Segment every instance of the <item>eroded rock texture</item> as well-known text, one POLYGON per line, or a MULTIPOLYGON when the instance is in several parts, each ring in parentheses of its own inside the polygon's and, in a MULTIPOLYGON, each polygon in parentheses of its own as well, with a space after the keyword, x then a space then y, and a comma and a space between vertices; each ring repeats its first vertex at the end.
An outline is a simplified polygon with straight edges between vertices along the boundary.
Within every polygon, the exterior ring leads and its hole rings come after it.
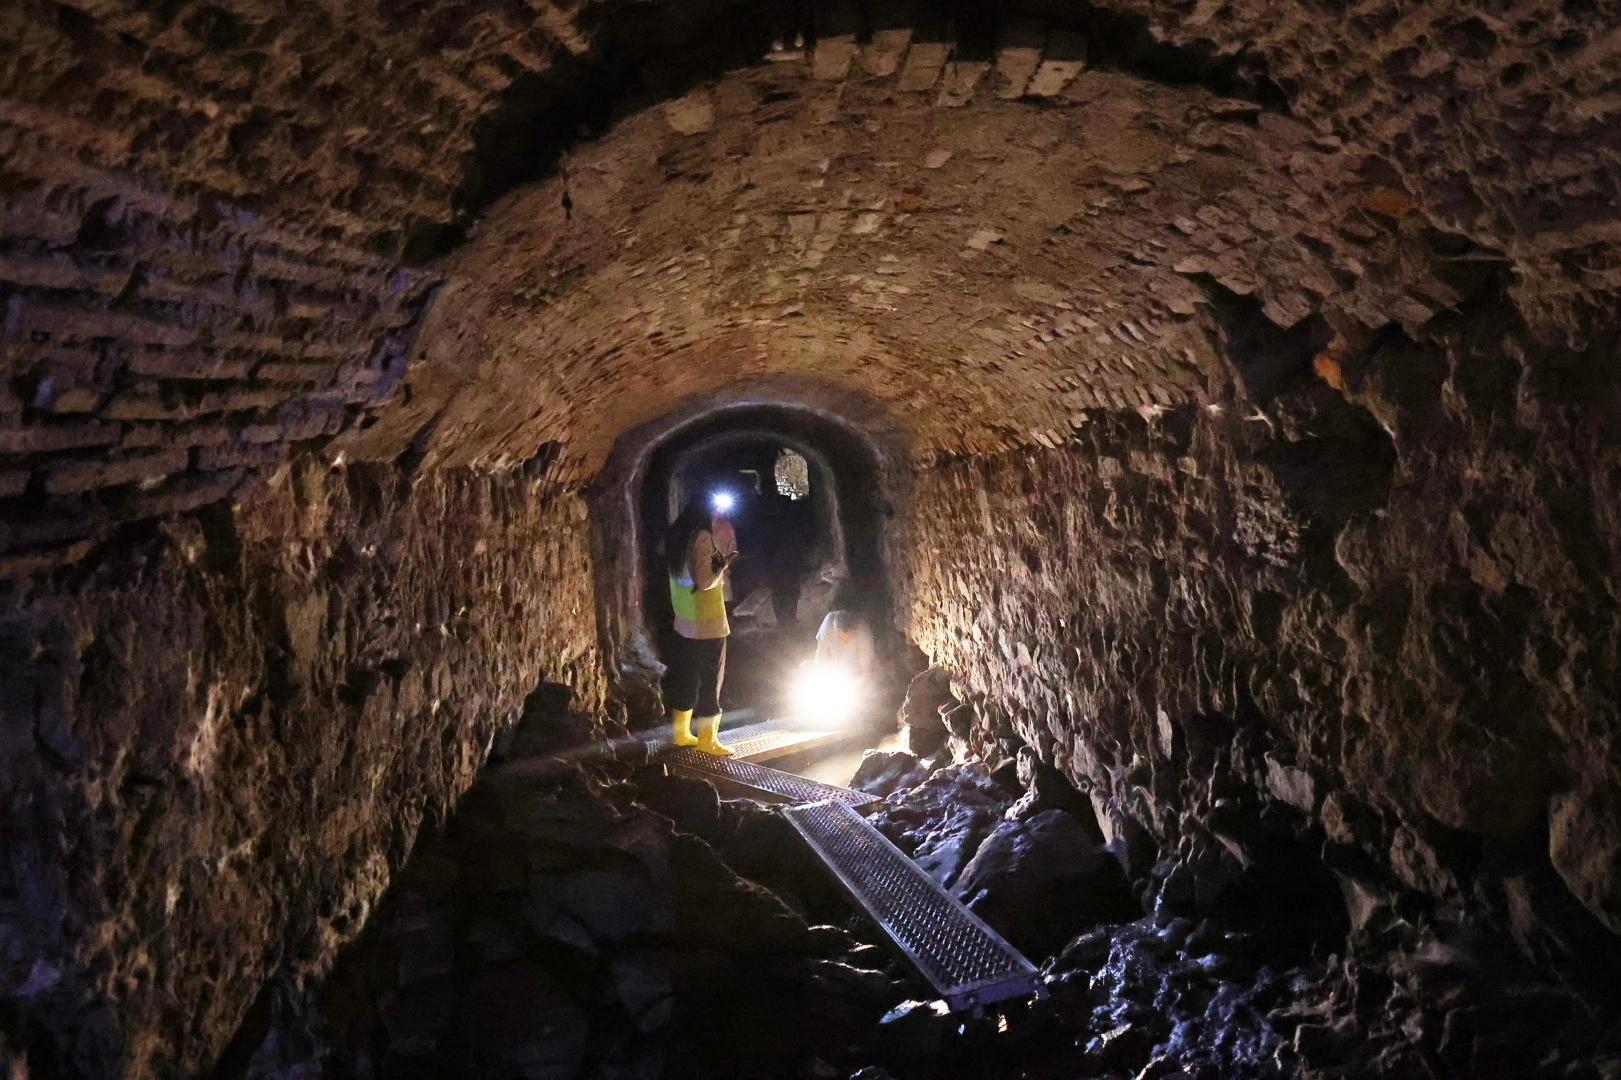
POLYGON ((496 732, 512 721, 539 680, 575 685, 586 708, 601 708, 581 503, 547 485, 446 471, 412 481, 388 466, 284 468, 242 508, 175 520, 125 541, 55 584, 10 592, 0 613, 0 670, 5 739, 0 784, 4 823, 3 993, 26 1008, 37 1067, 66 1075, 188 1075, 208 1068, 269 976, 318 978, 362 925, 423 824, 437 819, 474 778, 496 732))
POLYGON ((1172 841, 1179 808, 1222 793, 1198 791, 1198 759, 1244 730, 1271 756, 1252 785, 1331 821, 1338 837, 1387 861, 1410 888, 1454 905, 1466 902, 1481 846, 1537 833, 1570 890, 1615 930, 1604 789, 1616 782, 1616 432, 1535 391, 1538 379, 1561 359, 1523 346, 1481 316, 1413 342, 1394 335, 1347 367, 1344 395, 1309 376, 1309 349, 1288 360, 1268 343, 1229 337, 1239 371, 1271 381, 1242 411, 1186 410, 1088 425, 1070 449, 953 465, 921 474, 917 490, 910 625, 920 643, 982 697, 978 743, 1017 732, 1109 806, 1172 841))

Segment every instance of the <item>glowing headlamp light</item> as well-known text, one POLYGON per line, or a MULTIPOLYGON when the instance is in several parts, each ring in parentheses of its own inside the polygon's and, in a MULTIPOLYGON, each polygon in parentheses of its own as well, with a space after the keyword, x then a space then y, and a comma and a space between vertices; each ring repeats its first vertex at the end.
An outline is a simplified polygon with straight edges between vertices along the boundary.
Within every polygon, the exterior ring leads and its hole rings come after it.
POLYGON ((735 506, 735 497, 729 492, 722 491, 712 494, 712 506, 715 511, 723 513, 730 511, 735 506))

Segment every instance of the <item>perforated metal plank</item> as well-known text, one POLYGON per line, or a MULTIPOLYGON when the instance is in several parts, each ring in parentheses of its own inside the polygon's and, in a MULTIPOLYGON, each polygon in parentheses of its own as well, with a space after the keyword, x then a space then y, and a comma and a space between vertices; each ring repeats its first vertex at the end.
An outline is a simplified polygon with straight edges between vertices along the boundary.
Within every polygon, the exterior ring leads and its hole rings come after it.
MULTIPOLYGON (((633 736, 584 744, 567 750, 508 763, 496 768, 503 775, 543 777, 562 774, 577 765, 613 760, 640 762, 672 752, 669 725, 661 725, 656 729, 633 736)), ((817 747, 846 737, 846 731, 808 726, 796 718, 789 717, 742 726, 721 732, 723 740, 737 751, 736 756, 747 760, 768 760, 817 747)), ((825 792, 814 798, 828 798, 825 792)))
POLYGON ((692 748, 680 748, 665 752, 660 758, 662 762, 681 773, 713 781, 749 797, 775 802, 808 803, 831 801, 847 806, 858 806, 877 801, 876 797, 865 793, 837 787, 747 761, 710 755, 692 748))
POLYGON ((785 808, 782 812, 835 875, 849 895, 886 934, 953 1010, 975 1009, 998 1000, 1044 994, 1035 966, 940 886, 930 876, 844 802, 828 801, 785 808))
POLYGON ((843 737, 847 734, 840 730, 808 726, 796 718, 781 718, 722 732, 722 740, 734 749, 737 758, 754 761, 766 761, 792 753, 809 750, 843 737))
MULTIPOLYGON (((807 725, 795 717, 775 719, 721 731, 722 741, 733 748, 737 758, 748 760, 768 760, 795 752, 812 749, 845 736, 844 731, 807 725)), ((665 728, 656 733, 644 736, 644 741, 653 754, 673 752, 669 730, 665 728)))
MULTIPOLYGON (((522 759, 497 766, 495 770, 499 775, 538 777, 560 775, 579 765, 615 760, 643 763, 670 749, 671 732, 668 724, 661 724, 655 729, 620 738, 587 743, 550 754, 522 759)), ((748 744, 753 756, 771 757, 816 744, 823 734, 818 731, 806 731, 806 737, 792 736, 790 732, 800 729, 795 718, 786 718, 737 727, 722 733, 728 743, 740 738, 748 744)), ((744 709, 736 712, 746 714, 753 710, 744 709)))

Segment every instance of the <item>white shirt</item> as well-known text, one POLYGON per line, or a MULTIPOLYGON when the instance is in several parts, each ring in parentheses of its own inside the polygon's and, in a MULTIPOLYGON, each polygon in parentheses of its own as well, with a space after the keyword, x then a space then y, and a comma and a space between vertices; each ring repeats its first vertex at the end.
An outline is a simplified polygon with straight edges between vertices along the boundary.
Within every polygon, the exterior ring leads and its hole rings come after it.
POLYGON ((816 635, 817 645, 816 659, 819 664, 840 663, 848 666, 860 677, 870 677, 874 664, 874 646, 872 633, 865 621, 849 612, 832 611, 825 617, 816 635), (841 615, 848 626, 853 623, 851 628, 841 630, 838 625, 841 615))

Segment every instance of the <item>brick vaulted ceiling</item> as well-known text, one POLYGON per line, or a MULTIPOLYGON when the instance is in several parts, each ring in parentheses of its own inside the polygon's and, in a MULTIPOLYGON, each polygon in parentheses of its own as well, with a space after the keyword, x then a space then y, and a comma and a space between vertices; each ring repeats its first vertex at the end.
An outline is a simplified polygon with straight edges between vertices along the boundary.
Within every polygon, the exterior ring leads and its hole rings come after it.
POLYGON ((1120 3, 942 9, 705 4, 213 3, 19 3, 0 10, 0 351, 6 376, 0 396, 0 539, 10 573, 59 562, 118 522, 224 498, 293 450, 341 434, 344 453, 387 455, 414 441, 441 463, 515 464, 554 441, 571 476, 593 473, 616 434, 688 397, 765 375, 820 380, 869 393, 913 436, 922 457, 1054 441, 1091 410, 1219 403, 1229 395, 1212 299, 1310 334, 1328 374, 1386 327, 1415 334, 1484 279, 1504 280, 1532 333, 1578 357, 1614 318, 1621 161, 1621 14, 1608 3, 1120 3))

